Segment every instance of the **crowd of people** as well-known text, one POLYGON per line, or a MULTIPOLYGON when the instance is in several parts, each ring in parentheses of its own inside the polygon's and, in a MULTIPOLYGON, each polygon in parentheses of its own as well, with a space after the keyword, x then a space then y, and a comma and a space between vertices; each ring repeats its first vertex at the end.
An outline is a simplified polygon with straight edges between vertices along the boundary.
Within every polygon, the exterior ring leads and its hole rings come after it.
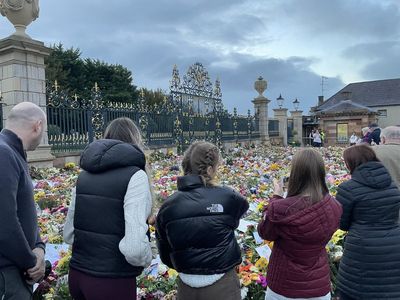
MULTIPOLYGON (((77 300, 136 299, 136 278, 151 261, 152 253, 149 241, 149 224, 155 224, 158 250, 163 263, 179 272, 177 300, 241 299, 239 279, 235 270, 241 261, 241 252, 235 237, 235 230, 249 207, 247 200, 235 190, 218 184, 218 168, 223 162, 219 148, 208 142, 194 142, 185 152, 182 162, 183 175, 177 179, 177 191, 164 202, 155 217, 150 168, 146 160, 140 131, 133 121, 127 118, 119 118, 109 123, 103 138, 88 145, 81 155, 81 171, 71 202, 64 230, 64 241, 72 245, 69 279, 69 286, 72 297, 77 300)), ((348 231, 339 270, 338 285, 341 299, 400 299, 400 232, 399 221, 400 199, 400 127, 391 126, 381 130, 373 123, 367 131, 361 144, 355 137, 350 139, 351 146, 344 150, 343 158, 351 176, 350 180, 340 184, 336 198, 329 194, 325 179, 325 164, 319 151, 312 148, 302 148, 293 156, 287 189, 280 178, 274 179, 274 192, 258 224, 259 235, 266 240, 274 242, 267 273, 268 283, 265 300, 302 299, 324 300, 331 299, 330 270, 325 246, 337 228, 348 231)), ((46 247, 40 238, 33 198, 33 191, 26 159, 26 151, 36 149, 46 130, 46 116, 40 108, 31 103, 22 103, 15 106, 8 117, 6 127, 0 134, 0 192, 2 203, 0 214, 0 300, 32 299, 32 285, 46 276, 44 256, 46 247)), ((314 147, 322 146, 321 134, 318 130, 313 133, 314 147)))

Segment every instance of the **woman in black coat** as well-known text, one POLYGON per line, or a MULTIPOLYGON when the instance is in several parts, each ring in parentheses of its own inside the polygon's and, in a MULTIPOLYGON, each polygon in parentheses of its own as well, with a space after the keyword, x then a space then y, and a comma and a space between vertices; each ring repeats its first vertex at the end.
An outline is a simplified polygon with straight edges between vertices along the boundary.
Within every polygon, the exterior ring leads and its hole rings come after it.
POLYGON ((387 170, 378 159, 371 147, 365 144, 361 144, 346 149, 343 156, 347 167, 352 175, 352 179, 340 185, 337 194, 337 200, 343 205, 343 214, 341 219, 340 228, 348 232, 344 245, 344 253, 340 264, 338 280, 338 288, 341 293, 341 299, 400 299, 400 228, 398 224, 400 204, 400 191, 394 183, 387 170))

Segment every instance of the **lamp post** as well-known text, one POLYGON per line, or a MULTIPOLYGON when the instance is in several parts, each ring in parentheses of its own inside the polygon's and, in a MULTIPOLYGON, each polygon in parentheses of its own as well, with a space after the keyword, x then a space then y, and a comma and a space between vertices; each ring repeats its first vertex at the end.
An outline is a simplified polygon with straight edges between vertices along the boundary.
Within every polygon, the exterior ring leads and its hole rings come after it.
POLYGON ((298 111, 299 107, 300 101, 298 101, 297 97, 293 102, 293 104, 295 111, 298 111))
POLYGON ((277 103, 279 107, 279 109, 281 109, 283 105, 284 101, 284 99, 281 95, 281 93, 277 99, 276 98, 277 102, 277 103))

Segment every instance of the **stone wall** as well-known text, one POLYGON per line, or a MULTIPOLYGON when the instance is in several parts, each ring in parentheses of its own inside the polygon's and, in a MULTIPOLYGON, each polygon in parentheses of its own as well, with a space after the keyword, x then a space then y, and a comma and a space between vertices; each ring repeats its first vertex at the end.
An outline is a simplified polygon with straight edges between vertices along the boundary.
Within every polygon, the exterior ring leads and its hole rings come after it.
POLYGON ((376 117, 373 115, 357 115, 347 116, 333 115, 331 116, 327 116, 321 117, 320 123, 319 127, 323 129, 325 133, 325 139, 324 144, 325 146, 344 145, 348 145, 348 139, 346 141, 340 142, 337 141, 337 124, 348 124, 348 138, 350 137, 353 131, 356 132, 357 137, 362 137, 362 133, 361 129, 376 121, 376 117))

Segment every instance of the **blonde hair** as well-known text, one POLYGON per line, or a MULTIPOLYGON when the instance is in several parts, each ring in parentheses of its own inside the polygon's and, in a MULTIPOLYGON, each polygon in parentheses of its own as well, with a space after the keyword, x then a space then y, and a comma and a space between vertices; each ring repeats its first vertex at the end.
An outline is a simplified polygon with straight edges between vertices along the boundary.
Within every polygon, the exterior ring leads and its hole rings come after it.
POLYGON ((362 129, 362 133, 364 137, 369 130, 369 127, 365 127, 363 128, 362 129))
POLYGON ((222 161, 220 153, 218 147, 211 143, 203 141, 198 141, 191 144, 191 145, 185 153, 183 158, 182 165, 183 170, 185 175, 199 175, 203 181, 206 186, 216 186, 215 174, 214 172, 214 176, 210 176, 208 172, 208 168, 210 167, 216 172, 218 166, 222 161))

